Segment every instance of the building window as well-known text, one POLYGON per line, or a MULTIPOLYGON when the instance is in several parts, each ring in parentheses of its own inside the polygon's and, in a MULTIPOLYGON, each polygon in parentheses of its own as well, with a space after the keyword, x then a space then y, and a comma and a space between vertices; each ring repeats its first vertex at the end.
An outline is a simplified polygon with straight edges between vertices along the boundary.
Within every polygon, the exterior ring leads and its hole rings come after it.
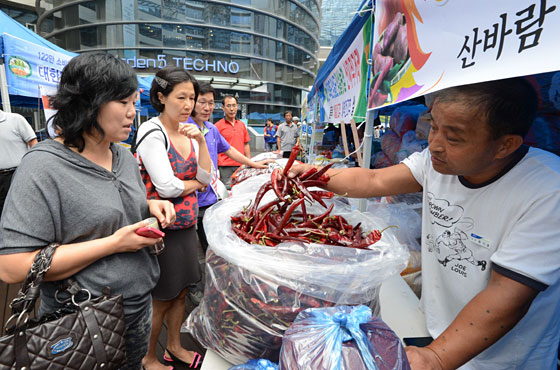
POLYGON ((153 16, 162 18, 161 17, 161 4, 158 0, 158 2, 147 0, 137 0, 138 2, 138 8, 140 11, 153 16))

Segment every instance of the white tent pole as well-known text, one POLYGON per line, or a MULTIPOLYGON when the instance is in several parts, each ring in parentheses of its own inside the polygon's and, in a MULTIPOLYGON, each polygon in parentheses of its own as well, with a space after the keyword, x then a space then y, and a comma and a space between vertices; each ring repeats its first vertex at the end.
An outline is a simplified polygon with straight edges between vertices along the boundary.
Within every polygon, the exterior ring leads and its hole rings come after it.
MULTIPOLYGON (((372 143, 374 120, 378 110, 368 110, 366 114, 366 118, 364 135, 363 140, 363 168, 370 168, 371 157, 372 143)), ((361 212, 365 212, 367 208, 367 199, 360 199, 359 204, 359 209, 361 212)))
POLYGON ((7 80, 4 61, 3 57, 4 56, 0 57, 0 89, 2 101, 2 109, 4 112, 11 113, 11 107, 8 89, 7 80))

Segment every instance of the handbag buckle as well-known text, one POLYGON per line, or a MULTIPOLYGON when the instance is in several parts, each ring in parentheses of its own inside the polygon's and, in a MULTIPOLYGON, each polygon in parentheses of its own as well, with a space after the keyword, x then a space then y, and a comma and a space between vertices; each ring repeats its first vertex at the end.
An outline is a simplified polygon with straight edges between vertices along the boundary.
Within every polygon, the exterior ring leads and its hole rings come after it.
POLYGON ((61 304, 66 304, 70 302, 71 302, 76 306, 77 306, 82 302, 88 301, 90 300, 92 296, 90 291, 84 288, 79 288, 79 290, 73 292, 67 299, 63 299, 59 297, 59 293, 69 292, 67 291, 69 290, 57 290, 55 293, 54 297, 57 302, 61 304), (79 300, 76 297, 82 292, 88 293, 87 294, 87 299, 77 301, 79 300))
POLYGON ((71 296, 71 300, 74 305, 79 306, 79 303, 81 303, 89 301, 91 298, 91 294, 89 291, 89 290, 82 288, 78 293, 74 294, 71 296), (75 297, 81 292, 86 292, 88 296, 88 298, 87 299, 82 301, 78 303, 77 304, 75 297))
POLYGON ((23 324, 25 324, 27 323, 29 319, 29 315, 28 312, 24 311, 23 310, 20 314, 16 313, 10 316, 4 325, 5 328, 9 328, 9 324, 13 319, 17 317, 16 323, 15 324, 15 328, 19 328, 20 327, 20 323, 24 315, 26 315, 25 320, 24 318, 23 324))

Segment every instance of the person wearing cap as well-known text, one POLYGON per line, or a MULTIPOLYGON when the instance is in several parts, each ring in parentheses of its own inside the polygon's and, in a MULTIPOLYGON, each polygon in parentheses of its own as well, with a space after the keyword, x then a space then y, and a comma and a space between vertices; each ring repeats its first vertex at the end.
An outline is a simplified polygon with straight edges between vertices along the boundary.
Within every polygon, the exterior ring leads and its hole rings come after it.
POLYGON ((24 154, 38 142, 35 133, 24 117, 15 113, 8 113, 0 110, 0 219, 6 197, 11 183, 12 177, 24 154))
POLYGON ((285 122, 280 125, 275 135, 277 139, 277 144, 278 148, 283 154, 283 158, 288 158, 292 149, 295 145, 299 143, 299 130, 297 124, 294 124, 291 111, 286 111, 284 114, 285 122))

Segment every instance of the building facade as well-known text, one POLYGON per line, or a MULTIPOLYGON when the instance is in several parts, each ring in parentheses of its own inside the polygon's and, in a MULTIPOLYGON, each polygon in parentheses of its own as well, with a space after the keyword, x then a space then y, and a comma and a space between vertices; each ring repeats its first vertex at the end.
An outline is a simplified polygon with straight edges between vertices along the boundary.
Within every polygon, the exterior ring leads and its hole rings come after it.
POLYGON ((321 28, 319 40, 320 44, 320 49, 318 55, 319 67, 324 63, 330 52, 334 44, 346 29, 356 13, 363 0, 347 0, 343 1, 335 0, 323 0, 321 6, 321 28))
POLYGON ((335 0, 323 0, 321 7, 321 21, 320 46, 325 47, 332 47, 339 37, 347 28, 357 11, 363 0, 347 0, 343 1, 335 0))
MULTIPOLYGON (((121 57, 141 76, 153 75, 158 69, 171 65, 190 70, 199 80, 211 82, 218 92, 218 103, 222 95, 231 94, 239 97, 241 117, 245 118, 251 113, 275 113, 290 109, 299 113, 302 91, 312 86, 318 66, 317 55, 319 47, 320 13, 320 0, 110 0, 102 1, 50 0, 48 9, 40 15, 37 24, 38 33, 66 50, 80 53, 94 51, 105 51, 121 57)), ((219 104, 215 112, 215 118, 220 117, 221 111, 219 104)))

